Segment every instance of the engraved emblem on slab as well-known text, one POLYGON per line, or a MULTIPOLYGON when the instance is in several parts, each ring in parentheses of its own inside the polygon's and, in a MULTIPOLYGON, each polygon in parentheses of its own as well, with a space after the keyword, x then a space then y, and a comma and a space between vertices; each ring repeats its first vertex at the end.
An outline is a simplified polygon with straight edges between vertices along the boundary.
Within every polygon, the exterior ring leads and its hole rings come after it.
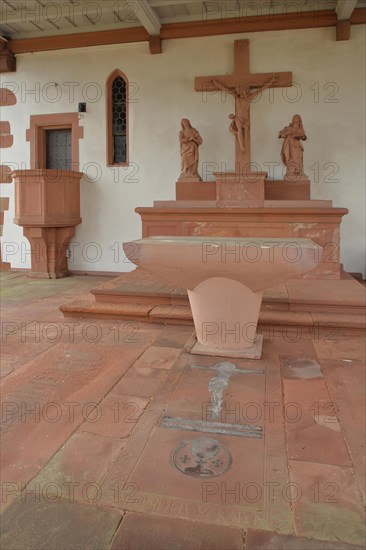
POLYGON ((174 451, 172 457, 174 465, 184 474, 196 477, 215 477, 223 474, 231 467, 232 461, 231 455, 227 448, 222 445, 218 440, 211 438, 199 438, 189 441, 184 441, 174 451))

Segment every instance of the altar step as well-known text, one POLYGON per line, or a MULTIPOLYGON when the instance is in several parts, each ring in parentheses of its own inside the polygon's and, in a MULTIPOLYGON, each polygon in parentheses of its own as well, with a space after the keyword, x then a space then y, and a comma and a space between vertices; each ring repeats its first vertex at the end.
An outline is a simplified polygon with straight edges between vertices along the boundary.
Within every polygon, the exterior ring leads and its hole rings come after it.
MULTIPOLYGON (((260 325, 279 325, 283 326, 294 325, 312 327, 340 327, 350 329, 365 329, 366 309, 365 288, 351 276, 345 274, 342 280, 311 280, 297 279, 265 291, 259 319, 260 325)), ((94 289, 88 294, 61 306, 61 310, 65 317, 76 317, 106 319, 120 319, 158 323, 192 325, 193 321, 186 290, 164 282, 155 275, 137 269, 129 273, 124 273, 111 281, 94 289)))

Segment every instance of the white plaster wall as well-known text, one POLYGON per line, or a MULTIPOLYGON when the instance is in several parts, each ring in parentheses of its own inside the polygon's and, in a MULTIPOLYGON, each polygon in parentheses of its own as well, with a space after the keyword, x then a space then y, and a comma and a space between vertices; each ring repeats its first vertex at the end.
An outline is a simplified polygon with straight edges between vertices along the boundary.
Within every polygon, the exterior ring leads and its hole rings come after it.
MULTIPOLYGON (((3 107, 1 119, 10 121, 14 139, 13 148, 1 150, 1 162, 29 165, 29 143, 24 140, 30 114, 77 111, 78 101, 87 101, 87 112, 81 122, 84 127, 84 139, 80 140, 81 169, 87 170, 89 178, 82 181, 82 223, 76 230, 71 268, 76 270, 125 271, 133 268, 124 257, 119 243, 141 237, 140 217, 133 210, 138 206, 151 206, 154 200, 175 199, 175 180, 180 172, 178 135, 181 117, 188 117, 204 139, 200 155, 201 172, 205 175, 216 168, 234 169, 234 138, 228 131, 228 114, 234 110, 233 99, 218 92, 205 97, 194 91, 194 76, 229 74, 233 69, 233 40, 240 38, 250 38, 251 72, 292 71, 296 86, 283 93, 281 89, 275 90, 272 97, 268 91, 252 107, 252 159, 265 170, 268 162, 279 163, 281 142, 277 137, 278 131, 289 123, 293 114, 301 113, 308 138, 305 145, 305 169, 312 181, 312 198, 333 199, 334 205, 348 208, 350 212, 342 224, 342 257, 346 270, 356 272, 364 270, 365 231, 365 26, 352 26, 350 41, 336 42, 334 28, 244 34, 163 41, 163 55, 149 55, 147 43, 99 47, 18 55, 17 73, 3 75, 2 84, 18 86, 16 107, 3 107), (110 169, 106 165, 105 81, 114 68, 120 68, 128 77, 131 85, 130 122, 130 161, 134 164, 128 168, 110 169), (90 82, 97 83, 102 94, 99 100, 89 101, 85 94, 97 92, 90 82), (61 98, 53 103, 51 81, 61 85, 61 98), (34 89, 39 81, 41 94, 25 95, 24 88, 34 89), (73 99, 66 82, 77 83, 73 99)), ((13 185, 3 186, 3 194, 11 197, 9 211, 5 214, 4 241, 10 252, 12 242, 17 251, 4 257, 15 267, 30 267, 29 245, 22 235, 22 229, 12 223, 14 212, 13 185)), ((282 166, 274 167, 275 178, 281 178, 282 166)))

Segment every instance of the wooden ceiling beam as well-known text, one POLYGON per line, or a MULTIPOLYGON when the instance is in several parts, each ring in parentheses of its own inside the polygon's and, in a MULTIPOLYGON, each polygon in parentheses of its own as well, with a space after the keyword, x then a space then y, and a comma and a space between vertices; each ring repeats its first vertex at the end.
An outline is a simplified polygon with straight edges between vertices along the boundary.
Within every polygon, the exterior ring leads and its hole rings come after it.
MULTIPOLYGON (((330 27, 337 25, 337 16, 335 10, 325 10, 323 11, 305 12, 299 13, 292 17, 288 14, 279 14, 241 18, 233 18, 180 23, 162 24, 160 30, 160 39, 170 39, 196 37, 248 32, 257 32, 279 30, 330 27)), ((9 41, 9 47, 14 54, 30 52, 53 50, 133 42, 149 41, 151 35, 144 27, 133 27, 133 28, 60 35, 23 39, 14 39, 9 41)), ((356 8, 350 19, 350 24, 366 24, 366 8, 356 8)))
POLYGON ((62 35, 54 35, 46 37, 42 37, 10 40, 9 45, 14 54, 42 51, 47 51, 104 45, 126 43, 140 42, 149 40, 149 34, 144 27, 132 27, 134 28, 78 33, 62 35))

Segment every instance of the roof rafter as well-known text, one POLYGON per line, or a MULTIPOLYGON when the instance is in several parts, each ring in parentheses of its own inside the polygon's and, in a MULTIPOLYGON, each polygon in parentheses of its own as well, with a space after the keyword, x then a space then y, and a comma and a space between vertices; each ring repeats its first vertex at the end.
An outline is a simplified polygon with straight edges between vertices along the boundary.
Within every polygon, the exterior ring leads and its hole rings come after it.
POLYGON ((144 27, 149 33, 151 35, 159 35, 160 33, 161 23, 159 18, 155 11, 147 1, 148 0, 139 0, 135 14, 140 21, 144 27))
POLYGON ((336 7, 337 18, 339 21, 344 20, 349 20, 357 4, 357 0, 338 0, 336 7))

